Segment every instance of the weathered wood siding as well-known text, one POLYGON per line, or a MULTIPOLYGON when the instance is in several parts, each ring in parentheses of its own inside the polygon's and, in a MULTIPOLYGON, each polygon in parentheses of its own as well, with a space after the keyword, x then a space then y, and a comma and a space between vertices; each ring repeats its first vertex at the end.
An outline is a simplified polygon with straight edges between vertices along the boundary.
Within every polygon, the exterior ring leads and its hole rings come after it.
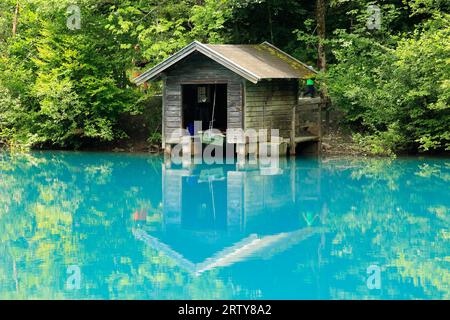
POLYGON ((298 89, 298 80, 293 80, 275 79, 270 81, 266 80, 259 82, 257 85, 247 81, 245 85, 245 129, 280 129, 280 137, 287 138, 290 136, 290 132, 292 116, 292 108, 297 103, 298 89))
POLYGON ((321 116, 320 114, 321 110, 320 105, 322 101, 320 97, 314 98, 303 98, 299 99, 296 115, 296 136, 311 135, 311 134, 319 136, 320 134, 320 130, 319 126, 321 122, 321 116))
POLYGON ((228 128, 242 128, 242 113, 243 107, 242 96, 243 78, 207 57, 199 53, 195 53, 185 59, 166 71, 163 77, 164 81, 164 104, 163 108, 164 130, 164 139, 165 143, 178 143, 179 135, 172 134, 182 128, 182 84, 197 83, 227 83, 227 124, 228 128))

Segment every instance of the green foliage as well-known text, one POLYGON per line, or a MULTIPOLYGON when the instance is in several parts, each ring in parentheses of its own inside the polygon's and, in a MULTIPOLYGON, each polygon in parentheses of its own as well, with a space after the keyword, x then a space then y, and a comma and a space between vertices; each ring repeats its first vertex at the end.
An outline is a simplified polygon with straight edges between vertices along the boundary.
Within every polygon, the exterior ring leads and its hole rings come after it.
MULTIPOLYGON (((12 36, 12 22, 17 0, 0 0, 0 138, 3 144, 18 144, 37 147, 59 147, 74 148, 93 143, 117 141, 127 135, 119 120, 122 114, 135 115, 145 109, 150 97, 161 92, 160 84, 147 84, 145 88, 136 88, 129 80, 144 70, 158 63, 194 40, 212 43, 258 43, 268 40, 311 66, 317 60, 317 33, 314 1, 282 0, 164 0, 121 0, 110 2, 87 0, 76 1, 81 9, 81 30, 69 30, 66 25, 68 7, 74 1, 64 0, 38 0, 20 1, 20 11, 16 36, 12 36)), ((405 151, 449 150, 449 98, 450 92, 449 71, 449 2, 438 0, 388 0, 381 2, 366 0, 330 0, 326 15, 327 33, 325 41, 329 71, 319 77, 319 88, 325 83, 334 105, 345 113, 345 123, 355 132, 361 133, 356 138, 378 154, 405 151), (382 30, 366 30, 367 6, 377 2, 382 11, 382 30)), ((152 132, 160 134, 160 112, 154 112, 146 123, 152 132)))
POLYGON ((156 145, 160 144, 162 140, 162 136, 159 132, 155 132, 148 138, 147 142, 151 144, 156 145))
POLYGON ((359 133, 354 133, 353 138, 360 146, 364 151, 371 155, 386 156, 395 156, 395 151, 399 149, 402 143, 403 138, 398 132, 398 123, 393 123, 395 124, 389 126, 386 131, 378 131, 370 135, 363 135, 359 133))
POLYGON ((37 140, 37 136, 32 134, 24 129, 29 122, 29 117, 23 108, 19 100, 12 97, 8 89, 0 86, 0 147, 7 146, 10 151, 25 151, 37 140))
POLYGON ((204 5, 195 5, 192 9, 192 14, 189 21, 193 24, 192 33, 195 38, 200 41, 206 41, 212 43, 220 43, 225 41, 223 30, 225 22, 231 17, 231 10, 230 1, 226 0, 206 0, 204 5))
POLYGON ((392 151, 407 151, 450 150, 450 126, 449 89, 450 59, 450 40, 449 15, 443 14, 435 16, 412 34, 403 36, 400 40, 392 34, 386 39, 378 39, 359 33, 338 32, 334 45, 334 52, 338 62, 330 68, 327 78, 331 97, 335 105, 346 113, 346 122, 353 128, 363 132, 366 137, 361 140, 361 135, 357 136, 358 140, 370 145, 375 154, 379 154, 386 149, 392 151))
MULTIPOLYGON (((2 97, 0 101, 0 135, 5 144, 9 145, 20 141, 26 146, 64 147, 75 148, 87 143, 111 141, 122 138, 125 134, 118 124, 119 116, 124 113, 136 114, 142 109, 147 97, 158 93, 159 87, 155 85, 145 92, 129 81, 135 75, 135 71, 143 65, 149 66, 157 63, 195 39, 208 42, 220 42, 224 40, 221 31, 223 24, 230 14, 230 1, 205 1, 202 5, 195 1, 165 1, 116 1, 113 5, 91 0, 84 0, 77 3, 81 9, 81 30, 69 30, 66 25, 68 14, 66 10, 71 1, 52 1, 34 0, 20 4, 18 31, 14 38, 9 32, 1 32, 0 49, 0 93, 2 97)), ((6 26, 12 20, 16 2, 0 0, 0 8, 8 14, 0 17, 0 26, 6 26)), ((161 117, 159 112, 154 117, 161 117)))

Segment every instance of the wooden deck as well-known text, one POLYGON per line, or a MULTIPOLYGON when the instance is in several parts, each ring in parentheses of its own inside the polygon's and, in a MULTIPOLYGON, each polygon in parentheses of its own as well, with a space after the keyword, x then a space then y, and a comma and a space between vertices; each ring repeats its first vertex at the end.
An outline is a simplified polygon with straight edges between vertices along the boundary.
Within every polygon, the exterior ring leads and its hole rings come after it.
POLYGON ((312 141, 319 141, 321 137, 312 135, 310 136, 303 136, 295 137, 295 143, 300 143, 312 141))

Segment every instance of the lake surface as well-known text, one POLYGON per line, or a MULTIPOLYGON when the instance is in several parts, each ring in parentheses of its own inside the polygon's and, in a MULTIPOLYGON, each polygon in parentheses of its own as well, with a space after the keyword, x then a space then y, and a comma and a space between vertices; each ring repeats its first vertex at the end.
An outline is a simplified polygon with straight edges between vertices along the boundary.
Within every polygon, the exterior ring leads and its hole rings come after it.
POLYGON ((0 299, 299 299, 450 299, 450 230, 450 159, 419 158, 415 159, 357 159, 321 160, 313 159, 281 160, 279 172, 266 171, 257 166, 239 167, 235 165, 203 165, 184 168, 164 162, 163 158, 143 155, 92 153, 44 152, 21 156, 0 155, 0 299))

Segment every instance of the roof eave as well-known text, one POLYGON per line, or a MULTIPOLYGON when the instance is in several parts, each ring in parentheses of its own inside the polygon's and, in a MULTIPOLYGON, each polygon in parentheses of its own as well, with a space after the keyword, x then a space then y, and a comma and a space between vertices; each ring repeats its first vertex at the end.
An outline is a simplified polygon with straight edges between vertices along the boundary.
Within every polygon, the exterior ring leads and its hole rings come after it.
POLYGON ((152 68, 146 71, 139 76, 132 80, 138 85, 140 85, 149 80, 152 80, 158 77, 160 73, 172 65, 190 54, 195 51, 195 47, 198 41, 195 41, 190 44, 179 51, 170 57, 161 62, 152 68))
POLYGON ((237 65, 222 55, 208 47, 197 41, 195 41, 190 44, 173 55, 140 75, 132 81, 138 85, 140 85, 147 81, 152 81, 159 78, 160 74, 165 70, 194 52, 197 51, 201 53, 227 68, 246 79, 256 84, 261 78, 249 71, 237 65))

